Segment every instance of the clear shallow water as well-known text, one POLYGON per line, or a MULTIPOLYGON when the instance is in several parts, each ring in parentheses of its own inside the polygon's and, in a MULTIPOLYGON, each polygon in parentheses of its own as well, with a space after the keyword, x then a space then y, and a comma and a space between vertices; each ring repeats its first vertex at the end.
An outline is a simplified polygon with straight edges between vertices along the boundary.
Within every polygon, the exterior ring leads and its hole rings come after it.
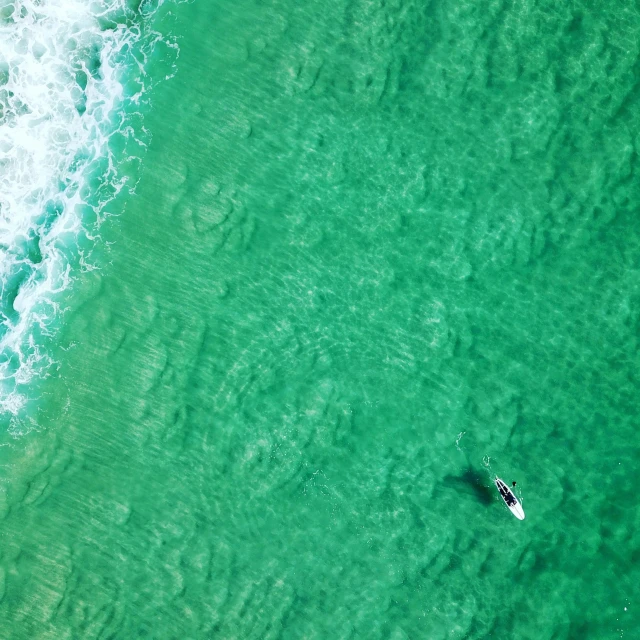
POLYGON ((326 3, 302 7, 290 2, 195 3, 174 8, 170 29, 180 37, 179 75, 156 88, 145 125, 153 134, 136 196, 119 198, 125 214, 106 225, 96 259, 103 269, 84 274, 72 287, 57 350, 60 372, 45 383, 37 419, 40 429, 3 446, 2 597, 0 616, 10 638, 585 638, 632 637, 638 626, 638 511, 634 491, 639 445, 636 427, 638 284, 636 65, 639 18, 616 4, 594 15, 577 5, 569 11, 554 4, 326 3), (517 480, 527 519, 519 523, 490 488, 491 473, 517 480))

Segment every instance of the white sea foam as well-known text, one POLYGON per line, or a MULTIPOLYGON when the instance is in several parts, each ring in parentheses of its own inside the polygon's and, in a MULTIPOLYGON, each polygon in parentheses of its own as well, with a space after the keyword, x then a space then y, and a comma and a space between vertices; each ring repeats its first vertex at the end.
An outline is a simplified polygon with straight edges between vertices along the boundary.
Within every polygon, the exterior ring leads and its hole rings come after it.
POLYGON ((59 313, 58 300, 84 262, 83 257, 94 241, 107 204, 126 186, 129 177, 117 168, 120 157, 110 146, 113 135, 136 140, 143 129, 130 126, 132 115, 144 101, 149 82, 146 73, 148 55, 162 41, 175 49, 175 44, 150 28, 159 3, 104 0, 92 3, 78 0, 0 0, 0 418, 19 417, 29 399, 34 378, 48 374, 52 361, 47 344, 59 313))

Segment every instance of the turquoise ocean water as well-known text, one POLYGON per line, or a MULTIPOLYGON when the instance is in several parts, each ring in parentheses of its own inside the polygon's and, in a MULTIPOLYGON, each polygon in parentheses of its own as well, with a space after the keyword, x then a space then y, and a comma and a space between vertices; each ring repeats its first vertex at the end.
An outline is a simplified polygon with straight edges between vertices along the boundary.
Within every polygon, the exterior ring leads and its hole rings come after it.
POLYGON ((3 421, 0 445, 0 639, 344 639, 568 640, 640 637, 640 513, 635 492, 640 441, 637 433, 640 299, 639 144, 640 14, 627 3, 385 1, 197 0, 192 3, 4 3, 0 9, 0 137, 3 282, 0 351, 3 421), (491 485, 494 474, 516 482, 527 519, 516 521, 491 485))

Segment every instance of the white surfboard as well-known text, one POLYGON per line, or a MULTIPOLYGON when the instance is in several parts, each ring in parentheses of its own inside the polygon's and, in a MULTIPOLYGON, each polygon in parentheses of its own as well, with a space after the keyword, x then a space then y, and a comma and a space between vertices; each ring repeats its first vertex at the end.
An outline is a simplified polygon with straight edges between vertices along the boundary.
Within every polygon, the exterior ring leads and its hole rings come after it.
POLYGON ((495 479, 495 483, 502 498, 510 510, 519 520, 523 520, 525 516, 523 509, 520 503, 513 492, 500 478, 496 477, 495 479))

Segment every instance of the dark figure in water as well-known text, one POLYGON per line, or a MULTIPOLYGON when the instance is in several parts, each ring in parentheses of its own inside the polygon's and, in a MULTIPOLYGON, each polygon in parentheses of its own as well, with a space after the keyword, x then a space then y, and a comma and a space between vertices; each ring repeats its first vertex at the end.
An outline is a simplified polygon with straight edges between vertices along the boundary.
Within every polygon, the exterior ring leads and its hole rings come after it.
POLYGON ((512 483, 513 488, 514 487, 516 486, 516 482, 514 480, 512 483))

